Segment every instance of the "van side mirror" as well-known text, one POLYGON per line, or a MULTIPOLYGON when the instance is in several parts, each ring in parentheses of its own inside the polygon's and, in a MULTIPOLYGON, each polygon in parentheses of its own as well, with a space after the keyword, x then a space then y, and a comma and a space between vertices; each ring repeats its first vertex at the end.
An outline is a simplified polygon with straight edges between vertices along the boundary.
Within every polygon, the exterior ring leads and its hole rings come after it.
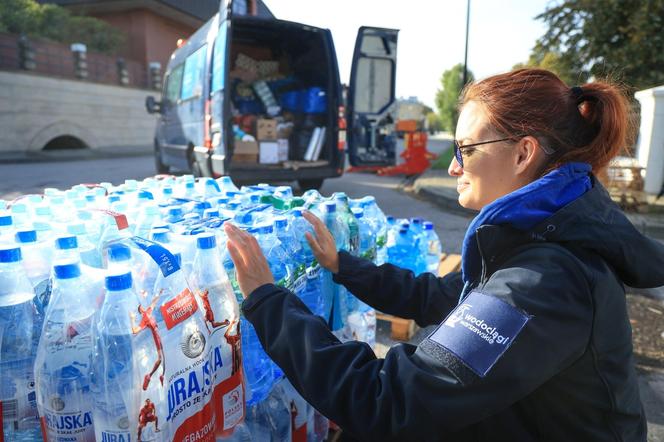
POLYGON ((160 113, 161 111, 161 102, 156 101, 154 97, 152 96, 147 96, 145 102, 146 109, 149 114, 160 113))

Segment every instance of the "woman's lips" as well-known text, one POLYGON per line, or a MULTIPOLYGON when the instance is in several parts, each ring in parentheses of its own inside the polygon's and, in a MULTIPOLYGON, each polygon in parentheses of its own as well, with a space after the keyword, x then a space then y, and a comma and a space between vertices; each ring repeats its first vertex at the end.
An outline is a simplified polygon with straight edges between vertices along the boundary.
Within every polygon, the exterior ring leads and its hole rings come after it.
POLYGON ((465 182, 458 182, 457 185, 457 190, 459 193, 465 189, 469 186, 469 183, 465 182))

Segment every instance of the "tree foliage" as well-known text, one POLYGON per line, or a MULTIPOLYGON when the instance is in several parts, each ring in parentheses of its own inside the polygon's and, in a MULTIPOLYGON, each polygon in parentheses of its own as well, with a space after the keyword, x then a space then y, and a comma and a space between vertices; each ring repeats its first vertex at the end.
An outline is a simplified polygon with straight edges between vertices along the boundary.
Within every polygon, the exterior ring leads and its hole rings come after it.
MULTIPOLYGON (((459 63, 450 69, 445 71, 441 77, 441 88, 436 92, 435 102, 440 118, 440 123, 443 129, 452 133, 455 129, 458 116, 458 102, 460 93, 463 88, 463 64, 459 63)), ((473 81, 474 79, 472 72, 468 71, 468 81, 473 81)))
POLYGON ((51 4, 40 4, 33 0, 0 0, 0 32, 7 32, 17 34, 24 34, 32 37, 43 38, 68 44, 75 43, 83 43, 92 51, 111 54, 117 51, 125 41, 124 34, 103 21, 90 17, 73 15, 65 8, 51 4))
POLYGON ((550 6, 536 18, 545 22, 549 28, 535 45, 528 64, 550 68, 558 73, 570 84, 582 83, 592 76, 617 80, 635 89, 643 89, 664 83, 664 0, 564 0, 550 6))

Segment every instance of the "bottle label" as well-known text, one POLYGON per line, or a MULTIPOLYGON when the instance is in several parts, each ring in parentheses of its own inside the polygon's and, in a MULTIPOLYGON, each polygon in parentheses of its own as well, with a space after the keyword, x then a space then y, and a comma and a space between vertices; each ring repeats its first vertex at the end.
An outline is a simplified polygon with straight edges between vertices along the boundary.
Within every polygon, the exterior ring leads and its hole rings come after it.
POLYGON ((306 275, 308 279, 315 279, 319 277, 320 276, 321 268, 317 261, 314 260, 314 261, 311 266, 307 267, 306 271, 306 275))
POLYGON ((0 364, 0 382, 2 382, 3 399, 0 403, 0 415, 3 419, 0 423, 0 442, 3 429, 3 424, 13 429, 22 430, 27 430, 38 427, 39 424, 36 403, 36 398, 33 368, 30 359, 25 359, 20 361, 15 361, 8 363, 0 364))
MULTIPOLYGON (((170 286, 164 285, 154 296, 166 299, 159 307, 163 320, 158 322, 153 318, 146 318, 140 323, 150 330, 151 339, 142 341, 148 343, 137 351, 145 356, 139 359, 139 378, 141 382, 139 424, 144 440, 167 440, 190 441, 214 441, 216 437, 228 435, 236 424, 243 420, 245 408, 239 322, 239 310, 231 284, 227 279, 207 285, 201 284, 192 291, 181 277, 179 287, 171 286, 177 283, 177 276, 170 286)), ((163 255, 159 250, 157 254, 149 253, 157 263, 163 255)))
POLYGON ((168 276, 180 269, 179 265, 178 265, 174 255, 169 251, 158 243, 135 236, 131 238, 135 245, 148 254, 155 262, 159 267, 164 277, 168 276))
POLYGON ((380 234, 377 238, 376 243, 376 247, 379 249, 385 246, 387 242, 387 235, 385 234, 380 234))
POLYGON ((307 280, 307 276, 306 267, 303 263, 297 266, 295 271, 293 288, 293 292, 298 293, 302 293, 306 286, 307 280))

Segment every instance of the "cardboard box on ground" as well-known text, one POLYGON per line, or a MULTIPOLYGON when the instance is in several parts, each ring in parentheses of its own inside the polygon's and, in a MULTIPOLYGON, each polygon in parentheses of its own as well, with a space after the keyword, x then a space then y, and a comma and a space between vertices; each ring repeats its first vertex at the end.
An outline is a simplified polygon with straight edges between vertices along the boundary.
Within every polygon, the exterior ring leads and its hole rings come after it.
MULTIPOLYGON (((237 43, 231 49, 231 55, 234 65, 230 73, 231 81, 239 79, 235 92, 237 97, 260 102, 273 115, 267 116, 261 113, 247 114, 238 114, 234 119, 234 149, 232 161, 241 163, 282 164, 286 167, 293 168, 293 157, 298 156, 296 152, 290 152, 290 138, 296 128, 295 115, 274 106, 274 94, 266 96, 266 81, 283 78, 291 73, 285 54, 279 59, 275 59, 270 48, 237 43)), ((317 156, 308 155, 298 160, 307 160, 313 164, 320 163, 317 156)), ((324 143, 318 132, 310 136, 310 142, 324 143)))

